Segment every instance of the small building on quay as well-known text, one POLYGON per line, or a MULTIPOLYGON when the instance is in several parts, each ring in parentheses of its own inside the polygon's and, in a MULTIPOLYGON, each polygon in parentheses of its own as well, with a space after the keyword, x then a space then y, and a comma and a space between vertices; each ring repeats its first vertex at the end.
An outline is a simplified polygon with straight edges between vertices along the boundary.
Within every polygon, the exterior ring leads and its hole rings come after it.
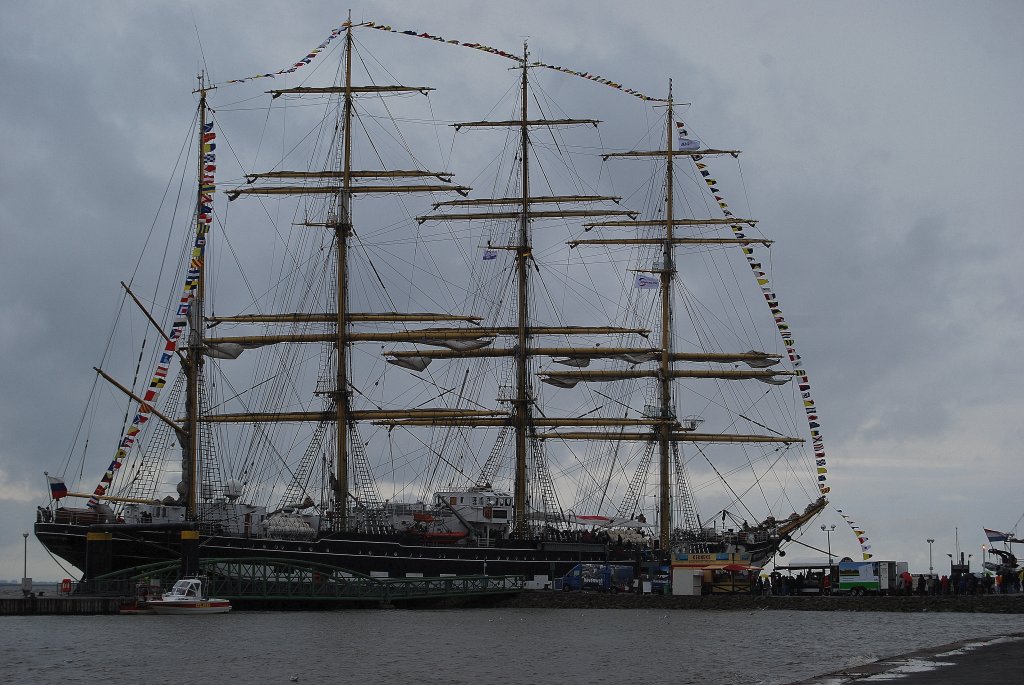
POLYGON ((676 553, 673 557, 671 566, 672 582, 672 595, 695 595, 749 593, 755 589, 762 569, 751 564, 751 555, 747 553, 676 553))

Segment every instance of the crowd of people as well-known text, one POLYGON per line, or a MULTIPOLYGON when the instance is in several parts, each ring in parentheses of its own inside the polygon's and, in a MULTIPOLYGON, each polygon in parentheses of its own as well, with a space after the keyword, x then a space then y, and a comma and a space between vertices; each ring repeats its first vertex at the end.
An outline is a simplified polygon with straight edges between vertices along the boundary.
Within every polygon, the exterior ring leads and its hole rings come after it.
POLYGON ((1024 584, 1024 571, 1017 573, 1007 571, 999 574, 986 574, 981 576, 971 573, 956 572, 951 575, 921 574, 916 577, 906 572, 897 577, 896 594, 925 596, 936 595, 956 595, 1015 594, 1021 592, 1024 584))
MULTIPOLYGON (((906 571, 897 575, 894 589, 889 593, 901 596, 962 596, 996 594, 1016 594, 1024 591, 1024 569, 1019 571, 979 574, 956 572, 950 575, 926 574, 913 575, 906 571)), ((785 596, 813 594, 828 595, 837 590, 835 579, 826 573, 809 571, 805 574, 787 575, 776 571, 767 576, 760 576, 752 580, 751 593, 756 594, 785 596)))
POLYGON ((800 573, 794 576, 788 575, 775 571, 769 575, 757 577, 751 589, 752 593, 759 594, 785 596, 805 594, 830 594, 832 582, 827 574, 810 572, 806 574, 800 573))

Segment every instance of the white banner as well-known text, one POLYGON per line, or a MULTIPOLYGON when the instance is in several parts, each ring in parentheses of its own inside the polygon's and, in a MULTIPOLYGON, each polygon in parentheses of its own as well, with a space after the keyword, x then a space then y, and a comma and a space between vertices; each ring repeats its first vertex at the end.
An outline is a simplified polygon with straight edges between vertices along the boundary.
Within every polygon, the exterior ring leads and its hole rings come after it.
POLYGON ((641 289, 657 289, 660 285, 659 279, 645 274, 637 274, 635 278, 635 287, 641 289))

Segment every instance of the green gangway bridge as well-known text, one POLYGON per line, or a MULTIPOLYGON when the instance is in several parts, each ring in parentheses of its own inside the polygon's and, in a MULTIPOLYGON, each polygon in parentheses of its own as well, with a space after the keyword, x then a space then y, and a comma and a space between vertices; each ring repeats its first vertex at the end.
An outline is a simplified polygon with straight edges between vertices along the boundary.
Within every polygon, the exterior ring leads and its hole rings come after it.
MULTIPOLYGON (((257 557, 241 558, 203 558, 198 563, 209 596, 228 599, 238 608, 322 609, 326 608, 407 606, 485 603, 487 598, 493 599, 521 593, 525 586, 523 576, 467 576, 382 578, 363 575, 332 565, 257 557)), ((174 560, 143 565, 110 573, 79 583, 78 592, 89 594, 116 594, 134 596, 139 585, 169 588, 181 577, 181 562, 174 560)))

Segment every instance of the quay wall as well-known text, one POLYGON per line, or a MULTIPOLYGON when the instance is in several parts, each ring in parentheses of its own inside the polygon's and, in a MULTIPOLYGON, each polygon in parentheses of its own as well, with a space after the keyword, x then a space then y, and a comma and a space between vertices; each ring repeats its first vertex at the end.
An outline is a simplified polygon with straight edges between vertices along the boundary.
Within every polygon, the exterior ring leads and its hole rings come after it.
POLYGON ((491 606, 515 608, 616 609, 753 610, 905 612, 943 612, 1024 614, 1024 594, 965 596, 796 596, 726 595, 691 596, 619 594, 580 592, 554 592, 549 591, 527 591, 515 596, 496 600, 491 606))
POLYGON ((117 614, 125 598, 113 597, 40 597, 0 597, 0 616, 21 615, 78 615, 117 614))
MULTIPOLYGON (((485 607, 500 608, 710 610, 741 611, 764 610, 879 612, 944 612, 1024 614, 1024 594, 969 596, 884 596, 880 597, 818 596, 810 597, 743 595, 679 596, 538 591, 525 591, 515 595, 450 597, 414 602, 396 602, 382 606, 405 608, 462 608, 485 607)), ((0 599, 0 616, 21 615, 70 615, 117 614, 127 598, 107 597, 9 597, 0 599)), ((233 603, 235 611, 247 609, 289 611, 330 610, 373 607, 375 603, 256 600, 239 599, 233 603)))

